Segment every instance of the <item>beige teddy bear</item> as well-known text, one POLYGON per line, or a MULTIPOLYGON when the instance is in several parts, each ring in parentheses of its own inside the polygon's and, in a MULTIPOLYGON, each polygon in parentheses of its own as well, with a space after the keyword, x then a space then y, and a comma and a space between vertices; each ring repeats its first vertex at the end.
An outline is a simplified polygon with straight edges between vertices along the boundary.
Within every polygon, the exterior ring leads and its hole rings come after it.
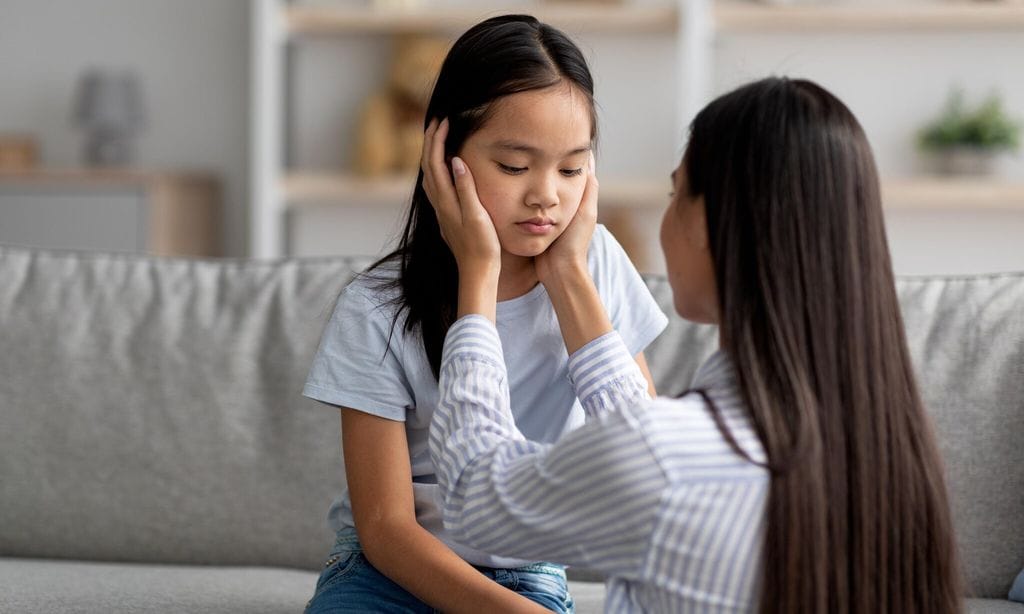
POLYGON ((448 40, 409 36, 396 40, 394 55, 386 87, 370 96, 365 102, 362 111, 354 158, 357 171, 362 175, 373 177, 392 174, 414 173, 419 166, 422 144, 424 118, 433 86, 448 49, 448 40))

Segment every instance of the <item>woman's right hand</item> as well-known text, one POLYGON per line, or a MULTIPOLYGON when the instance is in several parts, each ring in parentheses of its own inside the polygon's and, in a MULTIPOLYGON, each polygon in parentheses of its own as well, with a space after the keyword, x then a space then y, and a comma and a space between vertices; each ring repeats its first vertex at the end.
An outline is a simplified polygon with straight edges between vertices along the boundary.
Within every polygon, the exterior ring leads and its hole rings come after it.
POLYGON ((451 162, 451 175, 445 160, 445 140, 448 134, 448 120, 439 121, 432 119, 425 133, 421 165, 424 174, 423 187, 436 213, 442 235, 454 255, 460 269, 460 277, 469 272, 492 272, 496 274, 500 271, 500 244, 491 218, 480 202, 470 170, 460 158, 454 157, 451 162))

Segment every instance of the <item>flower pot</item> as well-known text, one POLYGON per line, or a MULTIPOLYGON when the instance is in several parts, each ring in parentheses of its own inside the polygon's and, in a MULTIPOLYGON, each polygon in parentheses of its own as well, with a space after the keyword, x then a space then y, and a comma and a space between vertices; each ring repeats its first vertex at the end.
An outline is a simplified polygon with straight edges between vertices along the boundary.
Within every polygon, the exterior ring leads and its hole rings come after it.
POLYGON ((952 147, 936 152, 937 166, 940 173, 947 175, 983 176, 992 174, 997 152, 992 150, 973 147, 952 147))

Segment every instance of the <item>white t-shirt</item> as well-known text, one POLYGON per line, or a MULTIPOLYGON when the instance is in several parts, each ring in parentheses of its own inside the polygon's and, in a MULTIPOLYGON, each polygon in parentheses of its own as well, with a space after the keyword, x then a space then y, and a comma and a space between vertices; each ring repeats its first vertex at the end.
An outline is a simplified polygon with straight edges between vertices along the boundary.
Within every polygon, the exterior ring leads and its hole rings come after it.
MULTIPOLYGON (((388 304, 398 290, 383 293, 375 289, 376 280, 359 277, 343 290, 325 329, 302 394, 334 406, 343 406, 405 423, 412 472, 416 515, 418 522, 468 562, 502 569, 524 565, 530 562, 498 557, 461 545, 446 534, 440 515, 435 471, 429 455, 428 434, 439 391, 418 333, 404 331, 404 312, 392 329, 395 307, 388 304)), ((497 304, 497 325, 507 367, 512 412, 519 430, 531 441, 552 442, 583 423, 584 414, 568 378, 568 356, 552 304, 542 283, 525 294, 497 304)), ((632 354, 640 353, 664 329, 668 321, 619 244, 604 227, 597 227, 587 256, 592 277, 613 324, 632 354)), ((330 507, 329 522, 335 532, 354 525, 348 493, 345 489, 330 507)), ((396 268, 373 271, 376 276, 397 275, 396 268)))

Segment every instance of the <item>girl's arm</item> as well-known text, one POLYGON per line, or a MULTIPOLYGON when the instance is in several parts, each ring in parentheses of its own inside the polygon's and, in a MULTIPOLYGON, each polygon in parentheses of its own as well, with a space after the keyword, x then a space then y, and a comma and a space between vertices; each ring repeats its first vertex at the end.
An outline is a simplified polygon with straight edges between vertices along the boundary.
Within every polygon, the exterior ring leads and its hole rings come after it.
POLYGON ((366 557, 377 570, 432 607, 448 612, 546 612, 541 606, 499 585, 477 571, 416 522, 411 473, 404 424, 348 408, 341 408, 344 459, 356 529, 366 557))
POLYGON ((647 382, 617 333, 611 331, 583 347, 570 357, 570 373, 589 418, 587 424, 551 445, 527 441, 517 429, 512 418, 501 344, 493 324, 477 314, 458 319, 446 338, 441 370, 440 401, 431 423, 430 446, 444 503, 442 509, 445 526, 462 542, 500 555, 547 559, 601 570, 633 578, 640 572, 667 480, 643 430, 643 405, 647 397, 647 382))

